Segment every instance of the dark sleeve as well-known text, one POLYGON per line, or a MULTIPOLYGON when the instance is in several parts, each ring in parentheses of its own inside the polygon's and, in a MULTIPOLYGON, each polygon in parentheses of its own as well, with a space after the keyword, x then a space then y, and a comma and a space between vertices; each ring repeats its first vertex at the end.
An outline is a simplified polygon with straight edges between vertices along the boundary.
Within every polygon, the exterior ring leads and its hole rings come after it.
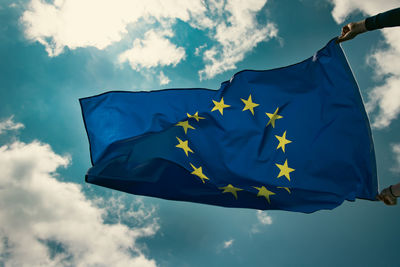
POLYGON ((372 31, 370 30, 380 29, 385 27, 389 27, 400 26, 400 8, 396 8, 383 13, 380 13, 374 16, 370 17, 365 20, 365 25, 367 30, 372 31))

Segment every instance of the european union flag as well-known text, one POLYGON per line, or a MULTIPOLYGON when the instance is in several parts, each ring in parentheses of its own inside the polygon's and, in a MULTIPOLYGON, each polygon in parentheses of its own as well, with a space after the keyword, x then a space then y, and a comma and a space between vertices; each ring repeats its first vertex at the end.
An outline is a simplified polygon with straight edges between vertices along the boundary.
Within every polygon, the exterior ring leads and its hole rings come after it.
POLYGON ((306 212, 334 208, 346 200, 353 201, 357 198, 374 200, 377 193, 377 180, 374 150, 369 123, 357 85, 342 49, 333 39, 312 57, 301 62, 287 67, 262 71, 246 70, 238 72, 228 81, 223 82, 219 90, 197 88, 191 89, 170 89, 148 92, 129 92, 117 91, 80 99, 83 116, 89 140, 92 166, 87 172, 86 182, 134 194, 150 196, 173 200, 188 201, 230 207, 252 208, 261 210, 272 209, 306 212))

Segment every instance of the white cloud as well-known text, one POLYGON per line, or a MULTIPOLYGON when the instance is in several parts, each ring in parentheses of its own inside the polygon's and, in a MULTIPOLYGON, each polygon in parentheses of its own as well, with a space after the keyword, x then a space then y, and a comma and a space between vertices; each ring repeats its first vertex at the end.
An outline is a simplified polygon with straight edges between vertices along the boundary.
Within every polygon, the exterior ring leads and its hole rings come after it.
MULTIPOLYGON (((228 0, 224 7, 224 11, 228 16, 227 20, 220 17, 215 30, 215 35, 214 39, 219 43, 205 51, 203 58, 207 63, 204 69, 199 71, 200 79, 205 79, 212 78, 216 75, 235 68, 235 64, 243 59, 246 53, 252 50, 256 45, 262 41, 266 41, 271 38, 276 37, 278 32, 276 25, 272 23, 267 23, 263 26, 259 25, 256 20, 256 13, 266 4, 266 0, 239 1, 241 0, 228 0)), ((215 2, 214 9, 221 8, 221 2, 215 2)))
POLYGON ((399 1, 397 0, 373 1, 375 0, 330 0, 334 4, 334 8, 332 14, 336 22, 341 23, 352 13, 356 11, 359 11, 366 15, 374 15, 378 13, 386 11, 390 9, 395 8, 399 6, 399 1))
POLYGON ((159 21, 166 19, 179 19, 183 21, 188 21, 191 15, 193 16, 204 11, 205 7, 202 5, 202 1, 168 0, 164 1, 158 0, 136 1, 116 0, 112 1, 102 0, 55 0, 52 4, 41 0, 31 0, 28 9, 24 13, 21 19, 25 26, 25 34, 30 39, 39 42, 45 46, 47 51, 50 56, 55 56, 63 52, 64 47, 72 49, 80 47, 95 47, 99 49, 103 49, 115 42, 119 42, 128 32, 127 26, 135 24, 141 19, 152 23, 155 19, 159 21))
POLYGON ((175 65, 185 58, 185 50, 181 47, 177 47, 173 44, 165 37, 172 37, 173 34, 171 30, 159 31, 149 30, 145 35, 145 39, 135 39, 133 43, 133 47, 119 55, 119 62, 122 63, 126 61, 129 62, 132 69, 139 70, 142 68, 149 68, 158 66, 175 65))
MULTIPOLYGON (((373 120, 372 126, 376 128, 384 128, 390 125, 391 121, 396 119, 400 111, 400 92, 398 89, 400 86, 400 31, 397 29, 383 29, 381 32, 383 36, 383 41, 388 47, 376 49, 371 55, 367 56, 367 62, 374 68, 377 81, 383 82, 382 84, 373 88, 369 95, 369 98, 366 104, 367 111, 371 113, 378 110, 378 113, 373 120)), ((400 6, 400 0, 377 1, 369 0, 332 0, 334 7, 332 14, 337 23, 343 24, 345 19, 354 12, 358 11, 363 13, 366 17, 395 8, 400 6)))
POLYGON ((219 244, 218 245, 216 249, 216 253, 218 254, 222 252, 224 250, 228 250, 228 248, 231 253, 234 252, 229 248, 232 248, 233 244, 235 240, 232 238, 219 244))
POLYGON ((369 94, 369 98, 366 107, 368 112, 373 112, 377 108, 379 108, 379 112, 374 118, 372 125, 377 128, 383 128, 389 126, 392 120, 396 119, 400 111, 400 77, 393 76, 386 78, 383 85, 375 87, 369 94))
POLYGON ((259 222, 263 225, 270 225, 272 224, 272 220, 271 216, 268 215, 266 211, 264 211, 258 210, 257 213, 257 218, 259 222))
POLYGON ((227 249, 228 248, 229 248, 233 245, 234 239, 230 239, 230 240, 224 242, 223 244, 223 248, 227 249))
POLYGON ((87 199, 81 190, 80 184, 57 181, 57 168, 67 166, 71 159, 67 156, 61 156, 53 152, 50 146, 36 141, 27 144, 19 141, 0 147, 0 168, 2 172, 0 179, 0 261, 7 266, 156 266, 156 262, 144 255, 136 241, 140 237, 151 236, 155 234, 159 227, 156 220, 151 215, 153 211, 146 211, 144 207, 139 205, 137 211, 126 207, 117 199, 111 199, 111 205, 107 200, 103 208, 94 201, 87 199), (105 223, 105 219, 110 212, 118 213, 120 209, 125 209, 129 212, 123 216, 130 216, 131 220, 141 218, 146 221, 137 226, 131 228, 121 223, 123 218, 118 217, 111 223, 105 223))
POLYGON ((165 85, 169 83, 170 81, 170 79, 162 72, 164 71, 161 71, 159 77, 160 85, 165 85))
POLYGON ((24 125, 20 123, 16 123, 13 121, 13 117, 15 116, 12 116, 7 119, 3 121, 0 121, 0 134, 3 134, 5 131, 16 130, 23 128, 24 128, 24 125))
POLYGON ((138 226, 142 226, 148 224, 149 221, 155 222, 159 219, 154 216, 156 209, 154 206, 146 207, 144 202, 142 198, 137 196, 133 200, 131 195, 122 195, 118 193, 118 196, 114 196, 110 198, 99 198, 92 201, 96 206, 104 208, 106 211, 106 217, 109 222, 118 223, 122 222, 129 226, 133 225, 138 226))
POLYGON ((195 48, 194 56, 195 54, 195 56, 199 56, 201 51, 206 47, 207 47, 207 44, 204 44, 200 46, 195 48))
POLYGON ((394 154, 396 160, 396 164, 392 169, 392 171, 399 173, 400 171, 400 143, 398 144, 393 144, 392 146, 392 150, 394 154))
MULTIPOLYGON (((167 65, 175 65, 185 58, 185 49, 172 43, 169 38, 174 35, 170 28, 178 20, 188 23, 191 27, 204 31, 211 40, 208 50, 204 51, 203 59, 205 63, 204 69, 198 72, 201 79, 213 78, 217 74, 236 68, 235 64, 243 59, 245 55, 261 42, 277 36, 277 28, 272 22, 260 26, 256 19, 256 15, 266 3, 266 0, 253 0, 249 1, 231 0, 226 1, 220 0, 195 0, 191 1, 181 0, 160 0, 134 1, 118 0, 112 1, 100 0, 56 0, 52 2, 46 2, 42 0, 32 0, 20 19, 25 27, 25 34, 28 39, 39 42, 44 45, 49 56, 58 56, 65 48, 74 49, 81 47, 95 47, 99 49, 104 49, 128 36, 130 30, 141 31, 148 30, 143 39, 136 38, 131 48, 120 53, 119 62, 128 61, 133 69, 148 68, 167 65)), ((198 49, 194 52, 198 55, 202 51, 198 49)))
POLYGON ((257 210, 256 214, 258 222, 259 223, 254 224, 251 229, 250 232, 254 234, 260 232, 262 228, 273 223, 271 215, 270 217, 266 211, 257 210))

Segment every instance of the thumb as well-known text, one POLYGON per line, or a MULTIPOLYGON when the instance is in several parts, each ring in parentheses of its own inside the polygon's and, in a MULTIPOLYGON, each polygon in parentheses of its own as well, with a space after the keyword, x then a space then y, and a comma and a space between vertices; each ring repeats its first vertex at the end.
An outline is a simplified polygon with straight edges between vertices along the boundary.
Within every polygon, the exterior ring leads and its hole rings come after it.
POLYGON ((338 37, 337 42, 339 43, 345 41, 349 39, 349 37, 348 33, 343 33, 339 36, 338 37))

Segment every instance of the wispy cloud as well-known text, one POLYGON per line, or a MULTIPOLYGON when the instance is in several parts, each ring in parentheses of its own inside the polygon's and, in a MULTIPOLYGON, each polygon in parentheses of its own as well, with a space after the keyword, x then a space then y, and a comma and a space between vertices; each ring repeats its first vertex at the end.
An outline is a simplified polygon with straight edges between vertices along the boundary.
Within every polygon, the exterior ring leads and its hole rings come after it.
POLYGON ((231 247, 233 245, 234 241, 234 239, 230 239, 230 240, 224 242, 223 245, 223 246, 225 249, 231 247))
POLYGON ((161 85, 165 85, 169 83, 170 81, 170 79, 165 75, 163 71, 161 71, 159 75, 160 86, 161 85))
POLYGON ((194 53, 195 56, 199 56, 200 54, 204 49, 205 48, 207 47, 207 44, 204 44, 200 46, 195 48, 195 52, 194 53))
POLYGON ((17 123, 13 121, 14 116, 10 116, 8 119, 1 121, 0 122, 0 134, 2 134, 7 131, 13 130, 17 130, 25 127, 24 126, 22 123, 17 123))
POLYGON ((83 47, 95 47, 99 49, 105 49, 111 45, 119 42, 129 35, 131 31, 147 31, 143 37, 136 38, 130 48, 120 52, 119 61, 123 62, 127 61, 134 70, 170 65, 175 66, 185 58, 186 52, 184 47, 172 43, 171 37, 175 34, 172 30, 175 23, 179 20, 198 30, 204 31, 211 41, 206 50, 203 45, 197 44, 199 49, 195 50, 196 56, 201 54, 205 63, 204 69, 199 70, 199 78, 204 79, 212 78, 216 75, 228 70, 234 69, 239 61, 260 42, 276 37, 278 31, 276 25, 270 22, 260 25, 256 18, 257 12, 261 11, 267 1, 261 0, 242 1, 238 0, 195 0, 191 1, 179 0, 165 0, 132 1, 118 0, 113 1, 79 0, 57 0, 53 2, 47 2, 39 0, 31 0, 21 19, 25 29, 25 34, 28 39, 39 42, 44 45, 49 56, 56 56, 62 53, 66 47, 72 49, 83 47))
POLYGON ((217 25, 212 31, 217 44, 205 51, 203 57, 206 64, 204 69, 199 71, 200 79, 207 79, 212 78, 216 75, 235 68, 237 63, 244 59, 245 54, 252 50, 256 45, 262 41, 266 41, 277 36, 278 31, 277 26, 273 23, 267 23, 264 25, 259 25, 256 20, 256 15, 266 3, 266 1, 253 0, 249 1, 231 0, 222 5, 220 1, 211 2, 212 9, 222 12, 227 15, 227 19, 220 17, 217 18, 217 25))
POLYGON ((232 250, 231 250, 233 245, 235 241, 233 238, 232 238, 225 241, 224 241, 217 246, 216 253, 221 253, 221 252, 226 250, 231 252, 232 254, 232 250))
MULTIPOLYGON (((397 89, 400 87, 400 31, 391 29, 380 30, 383 36, 382 40, 387 46, 374 50, 371 54, 367 56, 367 62, 374 68, 377 81, 383 83, 373 88, 369 95, 366 106, 368 113, 378 112, 373 121, 372 126, 376 128, 383 128, 388 127, 393 120, 397 118, 400 112, 400 90, 397 89)), ((361 12, 366 16, 376 15, 377 13, 386 11, 400 6, 400 0, 379 1, 367 0, 330 0, 334 5, 332 15, 337 23, 343 24, 348 16, 357 11, 361 12)))
POLYGON ((156 262, 146 257, 136 243, 137 238, 155 235, 159 227, 156 220, 152 214, 152 210, 148 211, 141 204, 132 210, 124 206, 122 202, 117 200, 105 201, 106 205, 99 205, 98 201, 89 200, 83 193, 80 185, 73 183, 58 181, 56 170, 60 167, 67 167, 70 161, 70 156, 62 156, 54 153, 49 145, 35 141, 28 143, 17 141, 0 147, 0 168, 2 172, 0 179, 0 252, 1 262, 8 266, 156 266, 156 262), (132 219, 144 218, 143 222, 134 228, 129 227, 121 222, 123 218, 119 217, 117 221, 105 222, 108 213, 125 209, 132 219))
POLYGON ((273 223, 271 215, 270 217, 266 211, 257 210, 256 213, 257 218, 258 222, 252 226, 250 232, 254 234, 255 233, 259 233, 265 226, 270 225, 273 223))
POLYGON ((39 0, 32 0, 20 20, 25 24, 25 33, 28 38, 39 42, 45 46, 47 51, 50 56, 56 56, 63 52, 65 47, 72 49, 80 47, 95 47, 99 49, 103 49, 114 43, 119 42, 128 32, 128 26, 132 26, 140 20, 143 20, 149 24, 153 24, 155 21, 172 20, 179 19, 186 22, 200 13, 204 12, 205 8, 200 1, 169 0, 165 1, 154 0, 142 1, 127 1, 123 0, 105 1, 87 0, 83 1, 79 0, 56 0, 52 3, 39 0))
POLYGON ((399 173, 400 173, 400 144, 392 144, 392 151, 394 155, 396 161, 395 165, 392 169, 392 171, 399 173))
POLYGON ((173 37, 173 32, 169 30, 159 31, 149 30, 145 35, 145 39, 137 39, 134 41, 131 49, 125 51, 119 55, 119 62, 122 63, 128 61, 132 69, 139 70, 142 68, 150 68, 158 66, 165 66, 172 65, 174 66, 186 57, 184 48, 178 47, 171 43, 167 37, 173 37))
POLYGON ((257 213, 257 218, 259 222, 263 225, 268 225, 272 224, 272 220, 271 216, 268 215, 266 211, 264 211, 258 210, 257 213))

